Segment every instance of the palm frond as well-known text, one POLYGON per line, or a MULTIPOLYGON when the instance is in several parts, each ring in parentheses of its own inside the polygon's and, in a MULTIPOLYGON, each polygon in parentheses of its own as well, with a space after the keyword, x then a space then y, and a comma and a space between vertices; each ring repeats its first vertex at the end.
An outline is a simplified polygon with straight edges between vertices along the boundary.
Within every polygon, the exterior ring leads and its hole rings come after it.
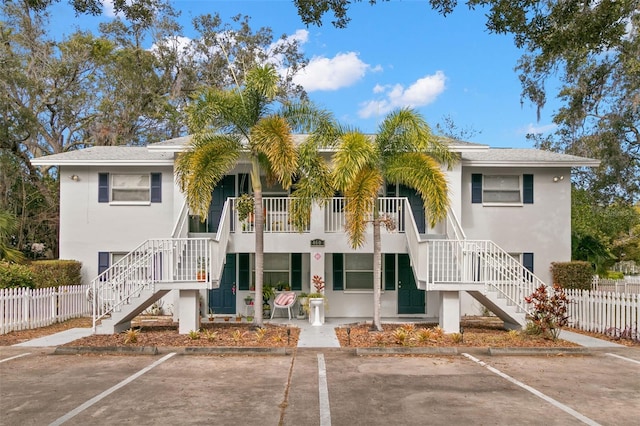
POLYGON ((348 132, 341 137, 337 151, 334 156, 334 169, 333 176, 334 184, 338 190, 343 191, 352 185, 362 170, 373 165, 378 163, 378 153, 368 136, 358 132, 348 132))
POLYGON ((254 91, 261 97, 263 97, 270 101, 274 99, 278 92, 278 83, 280 78, 275 67, 269 65, 253 68, 246 73, 246 92, 254 91))
POLYGON ((251 130, 250 142, 254 151, 263 154, 267 158, 269 166, 269 171, 273 173, 284 189, 288 189, 292 183, 292 177, 297 169, 298 165, 298 159, 297 152, 289 126, 285 119, 279 116, 270 116, 260 120, 251 130))
POLYGON ((308 134, 312 142, 318 147, 327 147, 335 145, 339 134, 338 125, 330 111, 318 108, 314 104, 307 102, 296 102, 294 103, 286 103, 282 108, 281 115, 285 117, 289 123, 293 132, 297 133, 308 134))
POLYGON ((351 186, 345 189, 344 193, 346 201, 345 206, 345 216, 346 226, 345 230, 348 235, 353 248, 361 247, 364 242, 366 228, 379 190, 383 183, 383 178, 378 169, 374 167, 369 167, 361 170, 353 181, 351 186))
POLYGON ((406 153, 398 155, 388 161, 385 165, 385 176, 389 182, 403 184, 416 190, 420 195, 422 199, 429 218, 430 225, 433 226, 439 221, 446 217, 449 204, 448 185, 445 174, 442 170, 440 164, 434 158, 427 154, 418 152, 406 153))
POLYGON ((176 163, 176 173, 179 185, 186 194, 190 209, 196 214, 206 218, 208 212, 213 190, 221 178, 235 166, 240 154, 240 143, 236 137, 225 135, 199 135, 192 143, 191 150, 181 153, 178 157, 176 163))

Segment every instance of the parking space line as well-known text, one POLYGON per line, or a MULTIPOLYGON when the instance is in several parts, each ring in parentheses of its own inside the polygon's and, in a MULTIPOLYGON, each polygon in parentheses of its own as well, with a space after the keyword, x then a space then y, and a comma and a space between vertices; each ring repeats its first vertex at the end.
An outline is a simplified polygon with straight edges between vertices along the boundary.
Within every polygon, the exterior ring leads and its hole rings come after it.
POLYGON ((172 352, 136 373, 91 399, 87 401, 50 424, 50 426, 56 426, 64 423, 74 417, 112 393, 121 388, 157 366, 164 362, 176 354, 176 352, 172 352))
POLYGON ((567 406, 552 398, 546 395, 532 387, 525 384, 513 378, 467 353, 462 353, 462 355, 484 367, 495 374, 520 387, 526 390, 576 418, 586 424, 594 426, 600 426, 600 424, 567 406))
POLYGON ((21 354, 11 357, 1 360, 0 359, 0 363, 1 363, 15 359, 25 356, 30 355, 30 353, 24 353, 22 354, 21 354))
POLYGON ((616 354, 610 353, 606 353, 606 355, 614 357, 630 362, 638 364, 640 364, 640 361, 624 357, 616 354))
POLYGON ((322 353, 317 353, 318 363, 319 389, 320 426, 331 426, 331 418, 329 401, 328 392, 328 388, 326 371, 326 367, 324 357, 322 353))

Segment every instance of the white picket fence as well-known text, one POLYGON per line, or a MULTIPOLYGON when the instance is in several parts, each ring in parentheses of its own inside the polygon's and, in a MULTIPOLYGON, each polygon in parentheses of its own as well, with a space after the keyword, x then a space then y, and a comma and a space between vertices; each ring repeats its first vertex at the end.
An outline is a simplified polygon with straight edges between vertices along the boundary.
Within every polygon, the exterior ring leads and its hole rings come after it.
POLYGON ((84 316, 91 316, 92 308, 86 297, 88 285, 80 285, 78 286, 63 286, 56 288, 42 288, 38 289, 18 288, 0 289, 0 334, 4 334, 12 331, 36 328, 49 325, 69 319, 84 316))
POLYGON ((580 330, 603 333, 614 328, 620 330, 630 329, 637 331, 640 327, 640 294, 631 294, 611 292, 567 289, 566 293, 571 302, 568 307, 569 325, 580 330))
POLYGON ((597 291, 610 291, 620 293, 631 293, 640 294, 640 277, 632 276, 621 279, 607 279, 599 278, 597 275, 592 278, 592 290, 597 291))

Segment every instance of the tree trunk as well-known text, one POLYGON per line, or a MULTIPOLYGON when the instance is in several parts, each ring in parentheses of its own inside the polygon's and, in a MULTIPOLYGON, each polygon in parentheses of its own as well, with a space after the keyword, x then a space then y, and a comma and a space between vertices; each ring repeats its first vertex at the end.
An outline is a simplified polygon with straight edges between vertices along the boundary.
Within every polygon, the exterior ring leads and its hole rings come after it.
POLYGON ((373 209, 374 213, 373 226, 373 297, 374 304, 373 309, 373 320, 371 329, 377 331, 382 331, 380 310, 381 302, 381 233, 380 226, 381 226, 377 208, 377 200, 375 200, 373 209))
POLYGON ((260 168, 257 157, 253 159, 252 179, 252 183, 254 194, 254 221, 255 243, 255 292, 254 315, 254 324, 259 327, 263 327, 263 301, 262 292, 263 288, 264 244, 264 212, 262 204, 262 193, 260 177, 260 168))

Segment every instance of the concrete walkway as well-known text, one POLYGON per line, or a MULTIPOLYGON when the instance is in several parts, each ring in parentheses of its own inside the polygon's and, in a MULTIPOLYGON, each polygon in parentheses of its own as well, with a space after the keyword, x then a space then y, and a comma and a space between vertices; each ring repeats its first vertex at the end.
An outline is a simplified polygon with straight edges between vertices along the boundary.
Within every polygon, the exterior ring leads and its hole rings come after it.
POLYGON ((12 346, 23 347, 56 347, 87 336, 91 335, 93 331, 92 328, 73 328, 57 333, 39 338, 34 339, 14 345, 12 346))

